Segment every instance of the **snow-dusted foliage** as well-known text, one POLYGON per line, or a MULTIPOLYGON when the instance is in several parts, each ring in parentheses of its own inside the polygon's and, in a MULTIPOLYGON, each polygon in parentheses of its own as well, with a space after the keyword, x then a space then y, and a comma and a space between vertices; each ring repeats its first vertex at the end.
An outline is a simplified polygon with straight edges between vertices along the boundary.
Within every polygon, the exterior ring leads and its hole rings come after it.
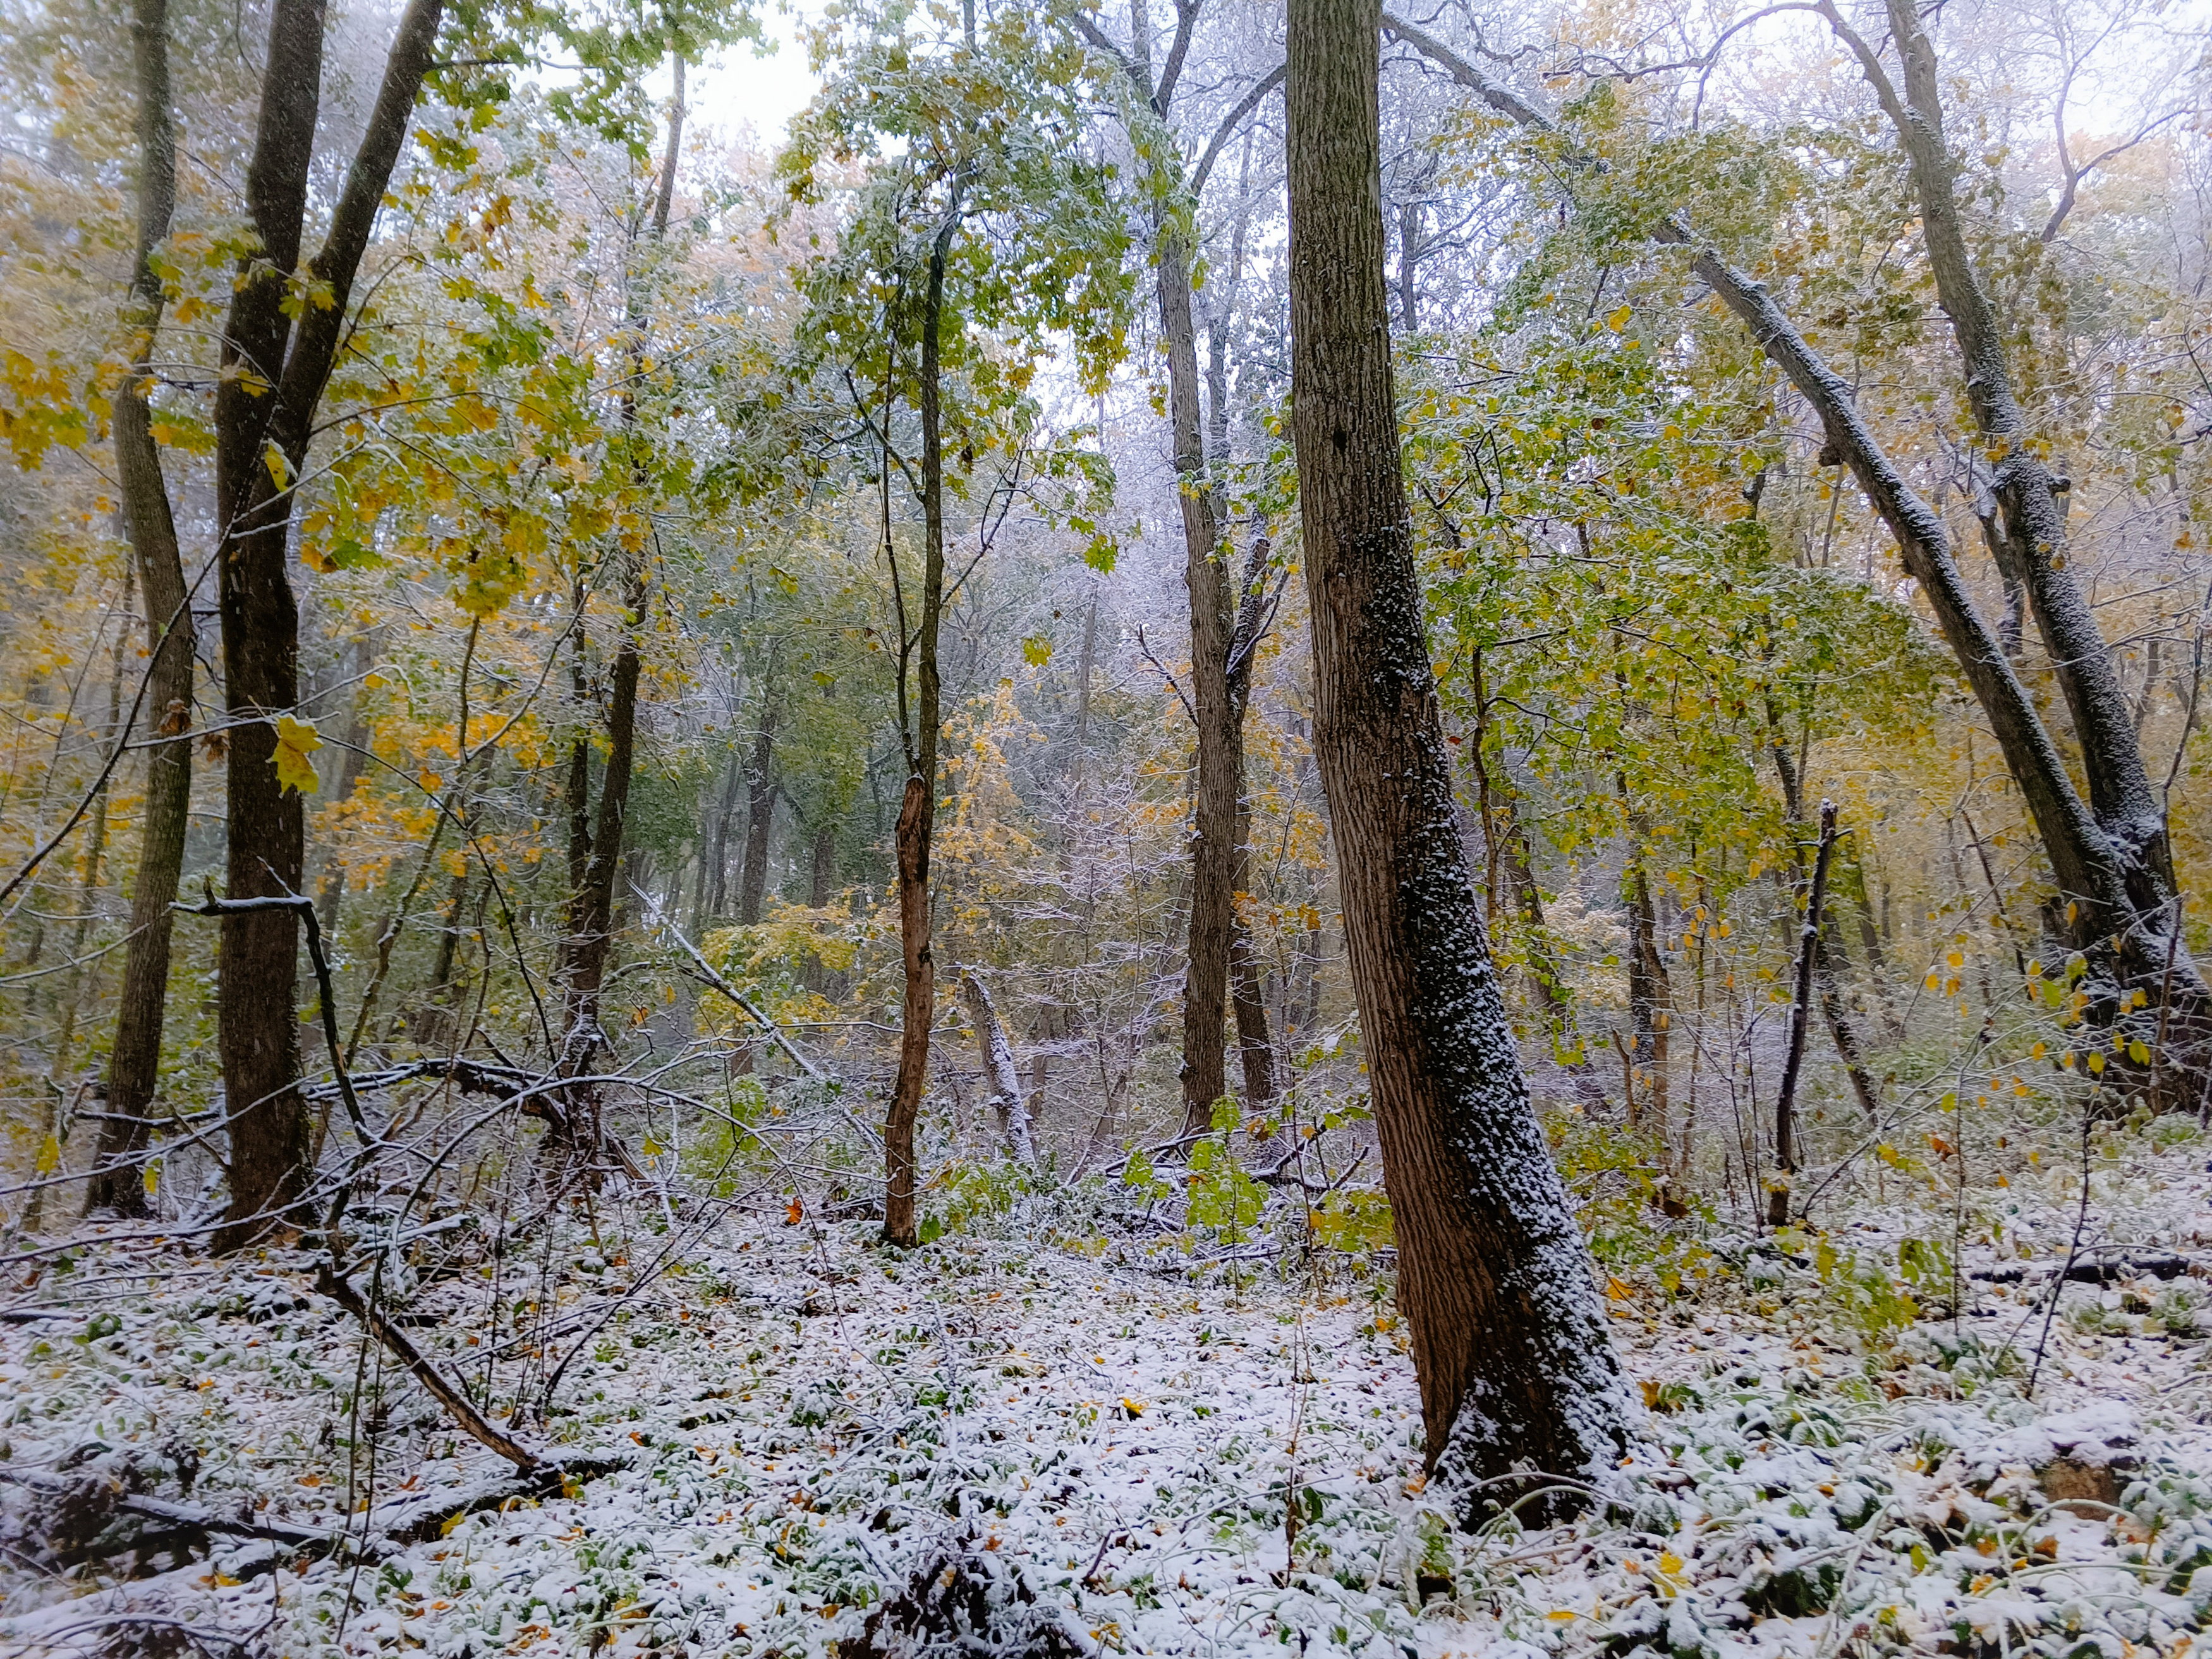
POLYGON ((773 1215, 725 1218, 656 1278, 666 1217, 562 1216, 522 1247, 542 1264, 544 1291, 485 1307, 491 1281, 462 1254, 386 1292, 404 1329, 505 1424, 556 1466, 532 1481, 480 1449, 283 1255, 228 1270, 81 1237, 0 1329, 0 1643, 10 1652, 835 1655, 1487 1655, 1735 1656, 2183 1654, 2212 1610, 2212 1412, 2203 1279, 2185 1270, 2212 1231, 2200 1144, 2186 1143, 2137 1170, 2145 1190, 2095 1236, 2111 1282, 2072 1284, 2051 1309, 2045 1276, 2067 1256, 2071 1213, 2021 1202, 2002 1244, 1968 1248, 1900 1323, 1869 1318, 1865 1265, 1942 1224, 1909 1204, 1806 1249, 1677 1228, 1707 1269, 1673 1297, 1626 1263, 1605 1284, 1615 1339, 1646 1410, 1606 1503, 1569 1528, 1455 1529, 1451 1493, 1423 1482, 1419 1402, 1381 1258, 1338 1253, 1328 1266, 1237 1261, 1194 1273, 1174 1243, 1095 1234, 1074 1208, 1038 1200, 907 1255, 874 1243, 872 1224, 773 1215), (2051 1328, 2033 1399, 2023 1395, 2046 1312, 2051 1328))

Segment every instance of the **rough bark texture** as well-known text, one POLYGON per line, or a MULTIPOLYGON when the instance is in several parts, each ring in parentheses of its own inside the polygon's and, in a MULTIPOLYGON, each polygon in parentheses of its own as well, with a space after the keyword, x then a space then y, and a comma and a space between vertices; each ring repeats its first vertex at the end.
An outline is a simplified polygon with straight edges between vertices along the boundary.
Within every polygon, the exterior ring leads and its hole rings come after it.
POLYGON ((173 739, 149 750, 145 802, 118 1020, 110 1056, 106 1111, 85 1198, 86 1207, 139 1217, 149 1209, 139 1163, 148 1143, 147 1114, 156 1091, 171 957, 173 912, 183 860, 191 793, 191 726, 194 645, 193 628, 169 497, 150 423, 151 353, 163 306, 162 285, 151 267, 151 254, 168 234, 175 193, 175 153, 165 0, 137 0, 132 22, 140 155, 137 242, 130 300, 137 336, 132 375, 116 397, 112 424, 124 518, 145 605, 150 659, 147 701, 157 733, 173 739))
POLYGON ((1234 893, 1239 860, 1236 832, 1243 758, 1241 709, 1233 708, 1228 670, 1235 625, 1235 606, 1214 493, 1208 484, 1200 425, 1198 362, 1188 252, 1173 230, 1164 230, 1158 240, 1162 339, 1169 362, 1169 408, 1186 550, 1185 576, 1191 615, 1190 699, 1195 727, 1196 772, 1193 797, 1191 899, 1181 1073, 1187 1138, 1207 1133, 1214 1103, 1227 1092, 1225 1031, 1235 918, 1234 893))
MULTIPOLYGON (((1458 1486, 1469 1513, 1515 1493, 1516 1465, 1589 1480, 1613 1467, 1626 1420, 1620 1375, 1571 1210, 1528 1100, 1460 839, 1440 709, 1428 655, 1399 455, 1389 341, 1376 79, 1381 13, 1374 0, 1292 0, 1289 9, 1288 140, 1294 415, 1317 697, 1316 744, 1335 836, 1350 956, 1400 1255, 1400 1288, 1420 1382, 1430 1467, 1458 1486)), ((1553 1488, 1522 1511, 1558 1514, 1580 1507, 1580 1494, 1553 1488)))
MULTIPOLYGON (((378 97, 320 249, 304 274, 327 289, 332 303, 304 307, 295 332, 286 306, 300 258, 321 71, 325 9, 321 0, 279 0, 273 9, 254 149, 246 179, 246 211, 260 247, 240 264, 222 347, 222 377, 216 395, 216 489, 226 706, 234 721, 227 772, 227 891, 233 899, 298 894, 303 876, 304 803, 276 776, 274 720, 298 702, 298 612, 287 568, 290 518, 318 409, 350 309, 351 290, 431 57, 443 0, 413 0, 398 23, 378 97)), ((220 951, 220 1046, 231 1128, 230 1206, 214 1248, 235 1250, 288 1215, 305 1186, 311 1124, 298 1089, 299 1051, 295 1003, 299 916, 289 908, 223 913, 220 951)))

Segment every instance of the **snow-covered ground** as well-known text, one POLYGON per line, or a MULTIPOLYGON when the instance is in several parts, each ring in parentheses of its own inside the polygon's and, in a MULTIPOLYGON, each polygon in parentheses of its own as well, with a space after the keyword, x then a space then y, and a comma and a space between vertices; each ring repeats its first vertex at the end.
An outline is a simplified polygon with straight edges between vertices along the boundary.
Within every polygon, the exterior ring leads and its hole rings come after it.
MULTIPOLYGON (((280 1254, 241 1270, 84 1237, 0 1325, 0 1647, 12 1653, 671 1653, 771 1656, 906 1652, 1450 1655, 2184 1654, 2212 1609, 2212 1393, 2202 1277, 2071 1287, 2029 1401, 2021 1392, 2041 1328, 2037 1279, 2066 1253, 2073 1213, 2021 1201, 2008 1226, 1961 1253, 1964 1308, 1875 1344, 1832 1250, 1853 1241, 1873 1260, 1939 1216, 1901 1207, 1803 1257, 1714 1239, 1719 1271, 1678 1299, 1632 1275, 1610 1281, 1616 1338, 1651 1410, 1610 1504, 1570 1528, 1523 1534, 1508 1519, 1466 1533, 1421 1476, 1419 1401, 1384 1278, 1370 1267, 1183 1270, 1175 1247, 1097 1237, 1045 1201, 905 1257, 881 1248, 866 1222, 732 1215, 704 1228, 656 1277, 665 1237, 571 1216, 526 1238, 495 1283, 482 1261, 383 1288, 422 1350, 507 1413, 573 1353, 543 1419, 526 1412, 511 1431, 571 1468, 528 1492, 280 1254), (176 1533, 193 1506, 289 1534, 276 1540, 176 1533), (346 1528, 389 1543, 363 1554, 313 1541, 346 1528)), ((2094 1242, 2201 1253, 2212 1236, 2200 1141, 2165 1152, 2130 1203, 2100 1203, 2094 1242)))

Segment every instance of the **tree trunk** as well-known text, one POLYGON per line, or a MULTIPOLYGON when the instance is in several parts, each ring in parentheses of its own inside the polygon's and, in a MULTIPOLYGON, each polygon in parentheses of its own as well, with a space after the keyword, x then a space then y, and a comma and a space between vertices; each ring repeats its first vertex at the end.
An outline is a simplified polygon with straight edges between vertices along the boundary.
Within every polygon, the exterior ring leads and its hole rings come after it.
MULTIPOLYGON (((227 890, 233 900, 300 892, 304 849, 303 800, 276 778, 275 721, 297 704, 299 617, 287 567, 290 519, 323 392, 350 315, 350 293, 433 52, 443 0, 411 0, 396 31, 376 102, 319 252, 303 273, 331 297, 290 319, 291 280, 299 264, 322 70, 324 0, 276 0, 271 21, 254 149, 246 179, 246 215, 260 246, 241 265, 224 332, 215 411, 217 544, 227 708, 234 721, 227 770, 227 890)), ((299 1052, 295 1001, 298 913, 281 908, 222 913, 220 951, 220 1044, 231 1142, 229 1210, 212 1243, 219 1254, 240 1248, 289 1218, 307 1185, 310 1121, 298 1090, 299 1052)))
POLYGON ((1784 1065, 1778 1092, 1775 1117, 1775 1154, 1778 1174, 1768 1184, 1768 1224, 1778 1228, 1787 1223, 1791 1176, 1799 1169, 1795 1103, 1808 1039, 1829 870, 1836 838, 1836 811, 1832 802, 1821 802, 1819 844, 1801 924, 1793 980, 1793 996, 1784 1065))
POLYGON ((124 514, 145 604, 150 659, 147 701, 158 733, 169 740, 149 750, 145 802, 118 1018, 109 1061, 107 1103, 84 1206, 133 1218, 149 1211, 141 1163, 148 1143, 147 1113, 156 1091, 171 957, 173 917, 188 824, 191 770, 190 739, 195 641, 174 524, 148 407, 153 348, 164 296, 150 258, 168 233, 176 191, 166 0, 137 0, 132 26, 141 164, 137 251, 131 298, 137 332, 132 374, 115 398, 112 425, 124 514))
MULTIPOLYGON (((773 682, 768 687, 760 726, 746 770, 747 805, 747 834, 740 890, 738 921, 745 926, 758 923, 764 902, 770 840, 777 790, 774 768, 775 736, 781 708, 773 682)), ((772 656, 768 672, 775 672, 772 656)))
POLYGON ((1234 605, 1214 492, 1208 483, 1200 425, 1199 375, 1188 255, 1178 232, 1164 221, 1158 239, 1159 312, 1169 369, 1169 410, 1186 550, 1185 575, 1191 615, 1190 699, 1195 727, 1196 774, 1193 796, 1189 933, 1183 1012, 1183 1138, 1193 1140, 1209 1131, 1214 1103, 1228 1092, 1225 1055, 1237 856, 1236 833, 1243 759, 1241 720, 1234 718, 1228 670, 1235 627, 1234 605))
POLYGON ((991 1106, 1009 1152, 1024 1165, 1033 1170, 1039 1166, 1032 1125, 1009 1043, 989 990, 969 969, 963 967, 960 975, 962 989, 975 1028, 985 1079, 993 1091, 991 1106))
POLYGON ((1627 885, 1632 933, 1629 989, 1632 1033, 1630 1093, 1626 1109, 1629 1127, 1635 1127, 1647 1109, 1655 1121, 1652 1127, 1663 1142, 1669 1142, 1669 1050, 1673 994, 1671 982, 1658 942, 1656 913, 1646 872, 1639 858, 1632 861, 1627 885))
MULTIPOLYGON (((1574 1218, 1528 1100, 1462 850, 1422 611, 1400 458, 1389 353, 1376 102, 1379 6, 1372 0, 1290 0, 1287 100, 1295 441, 1314 647, 1317 750, 1335 836, 1348 941, 1400 1257, 1400 1287, 1422 1393, 1428 1466, 1462 1491, 1467 1515, 1540 1490, 1529 1468, 1590 1480, 1614 1467, 1626 1437, 1623 1388, 1574 1218)), ((1581 1494, 1555 1487, 1521 1511, 1547 1520, 1580 1509, 1581 1494)))
POLYGON ((1553 1050, 1584 1112, 1594 1114, 1606 1110, 1608 1100, 1588 1054, 1575 1003, 1547 939, 1542 892, 1534 871, 1532 850, 1526 825, 1518 816, 1516 797, 1509 788, 1486 812, 1486 842, 1496 850, 1505 887, 1527 930, 1528 978, 1544 1008, 1553 1050))
MULTIPOLYGON (((641 659, 638 642, 649 595, 644 567, 632 562, 624 573, 623 617, 609 677, 605 721, 609 744, 595 814, 588 810, 588 754, 580 738, 572 752, 568 785, 572 871, 583 854, 581 878, 571 894, 564 945, 564 1033, 558 1069, 568 1078, 587 1073, 604 1040, 599 1002, 614 930, 616 891, 623 865, 629 799, 633 776, 641 659)), ((587 1086, 567 1091, 564 1114, 550 1123, 545 1150, 594 1170, 601 1150, 597 1091, 587 1086)), ((684 114, 683 58, 676 58, 667 145, 650 225, 650 239, 657 245, 665 235, 684 114)), ((633 276, 629 319, 631 361, 642 363, 647 322, 640 285, 633 276)), ((635 424, 635 398, 626 393, 620 418, 626 428, 635 424)))
POLYGON ((945 574, 940 338, 947 260, 962 210, 957 179, 953 199, 931 248, 922 319, 917 399, 922 434, 921 472, 925 538, 921 624, 915 640, 916 696, 915 729, 907 735, 911 768, 895 834, 904 983, 900 1059, 885 1125, 886 1197, 884 1237, 890 1244, 911 1249, 919 1243, 915 1134, 927 1073, 935 1001, 928 880, 942 699, 939 657, 945 574))
MULTIPOLYGON (((1255 1109, 1268 1105, 1277 1096, 1274 1056, 1263 994, 1262 969, 1248 925, 1232 912, 1231 960, 1232 1009, 1238 1033, 1241 1066, 1248 1105, 1255 1109)), ((1240 801, 1235 835, 1237 865, 1232 881, 1233 892, 1249 892, 1252 864, 1249 843, 1249 805, 1240 801)))
MULTIPOLYGON (((1190 707, 1195 728, 1188 963, 1183 1000, 1182 1139, 1194 1140, 1209 1130, 1214 1104, 1227 1093, 1226 1025, 1231 1006, 1232 961, 1239 950, 1234 896, 1241 864, 1239 827, 1245 691, 1231 682, 1238 647, 1238 605, 1222 542, 1223 495, 1208 477, 1189 246, 1177 217, 1161 208, 1152 216, 1162 340, 1169 368, 1168 410, 1185 542, 1185 577, 1191 609, 1190 707)), ((1088 38, 1119 59, 1138 96, 1160 121, 1166 119, 1181 60, 1177 52, 1156 88, 1151 65, 1151 31, 1144 0, 1131 0, 1131 53, 1116 52, 1093 23, 1079 24, 1088 38)), ((1264 1036, 1265 1006, 1240 994, 1235 999, 1249 1091, 1255 1034, 1264 1036)), ((1223 331, 1213 330, 1214 426, 1225 435, 1227 413, 1223 331)), ((1202 166, 1273 83, 1265 80, 1231 116, 1202 166)), ((1183 40, 1200 0, 1178 0, 1183 40)), ((1180 193, 1192 183, 1178 160, 1172 186, 1180 193)))
POLYGON ((744 780, 744 769, 733 747, 726 769, 726 776, 714 812, 703 876, 703 895, 696 928, 701 932, 726 914, 730 831, 744 780))
MULTIPOLYGON (((2154 866, 2164 860, 2164 836, 2148 824, 2125 775, 2124 750, 2089 678, 2079 682, 2086 745, 2096 744, 2096 788, 2112 816, 2111 832, 2078 793, 2039 710, 1970 595, 1942 517, 1911 488, 1859 411, 1853 387, 1820 356, 1761 283, 1723 260, 1671 214, 1651 226, 1652 240, 1690 250, 1692 271, 1736 315, 1820 416, 1828 448, 1845 466, 1897 541, 1901 562, 1928 601, 1938 626, 1983 710, 2033 819, 2062 892, 2054 913, 2074 909, 2066 939, 2111 967, 2123 985, 2145 990, 2152 1006, 2136 1017, 2155 1024, 2170 985, 2178 1045, 2191 1052, 2177 1071, 2194 1091, 2211 994, 2191 956, 2173 936, 2169 890, 2154 866)), ((1494 110, 1533 132, 1562 141, 1559 126, 1532 104, 1489 78, 1422 30, 1392 16, 1390 31, 1438 64, 1494 110)), ((2048 471, 2024 451, 2008 451, 2008 481, 2025 525, 2036 511, 2027 479, 2039 477, 2049 494, 2048 471)), ((2057 611, 2067 608, 2048 554, 2028 567, 2031 600, 2041 583, 2057 611)), ((1602 163, 1566 140, 1565 172, 1592 173, 1602 163)), ((2052 651, 2080 669, 2086 657, 2069 647, 2052 651)), ((1885 100, 1895 118, 1903 112, 1891 92, 1885 100)), ((2086 658, 2104 660, 2100 640, 2086 658)), ((1869 75, 1882 88, 1878 62, 1869 75)))

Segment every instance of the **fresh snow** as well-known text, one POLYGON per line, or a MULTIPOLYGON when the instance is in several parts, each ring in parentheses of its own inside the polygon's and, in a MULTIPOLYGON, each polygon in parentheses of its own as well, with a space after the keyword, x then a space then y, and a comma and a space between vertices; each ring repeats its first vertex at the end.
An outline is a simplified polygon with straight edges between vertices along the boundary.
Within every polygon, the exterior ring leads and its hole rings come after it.
MULTIPOLYGON (((1765 1243, 1711 1237, 1721 1270, 1693 1297, 1612 1279, 1610 1325, 1647 1412, 1605 1515, 1546 1532, 1455 1528, 1449 1494, 1424 1482, 1413 1374, 1377 1267, 1346 1259, 1305 1272, 1188 1265, 1175 1242, 1103 1237, 1073 1200, 1028 1198, 1010 1214, 904 1256, 879 1245, 868 1222, 682 1212, 681 1270, 633 1284, 667 1243, 659 1203, 568 1212, 512 1248, 495 1290, 483 1260, 389 1273, 383 1293, 422 1348, 507 1413, 580 1342, 544 1423, 526 1416, 513 1432, 550 1456, 621 1462, 533 1498, 323 1297, 303 1256, 227 1267, 85 1232, 0 1326, 0 1648, 13 1654, 227 1651, 276 1654, 855 1655, 885 1600, 921 1591, 982 1610, 977 1643, 927 1651, 1339 1656, 1984 1654, 2175 1656, 2195 1650, 2212 1595, 2212 1401, 2201 1279, 2068 1288, 2033 1402, 2021 1397, 2045 1273, 2066 1252, 2071 1210, 2019 1206, 2002 1251, 2022 1283, 1968 1279, 1960 1318, 1928 1318, 1871 1356, 1842 1334, 1814 1273, 1765 1243), (232 1537, 182 1563, 115 1554, 88 1572, 65 1559, 54 1493, 71 1483, 317 1531, 421 1534, 378 1559, 232 1537), (2066 1474, 2113 1482, 2114 1504, 2054 1494, 2066 1474)), ((2201 1251, 2212 1231, 2199 1143, 2162 1156, 2156 1199, 2125 1207, 2107 1241, 2201 1251)), ((1938 1224, 1909 1206, 1856 1215, 1862 1248, 1938 1224)), ((926 1650, 887 1616, 869 1638, 878 1652, 926 1650)), ((2000 1261, 1987 1243, 1966 1254, 1968 1273, 2000 1261)))

